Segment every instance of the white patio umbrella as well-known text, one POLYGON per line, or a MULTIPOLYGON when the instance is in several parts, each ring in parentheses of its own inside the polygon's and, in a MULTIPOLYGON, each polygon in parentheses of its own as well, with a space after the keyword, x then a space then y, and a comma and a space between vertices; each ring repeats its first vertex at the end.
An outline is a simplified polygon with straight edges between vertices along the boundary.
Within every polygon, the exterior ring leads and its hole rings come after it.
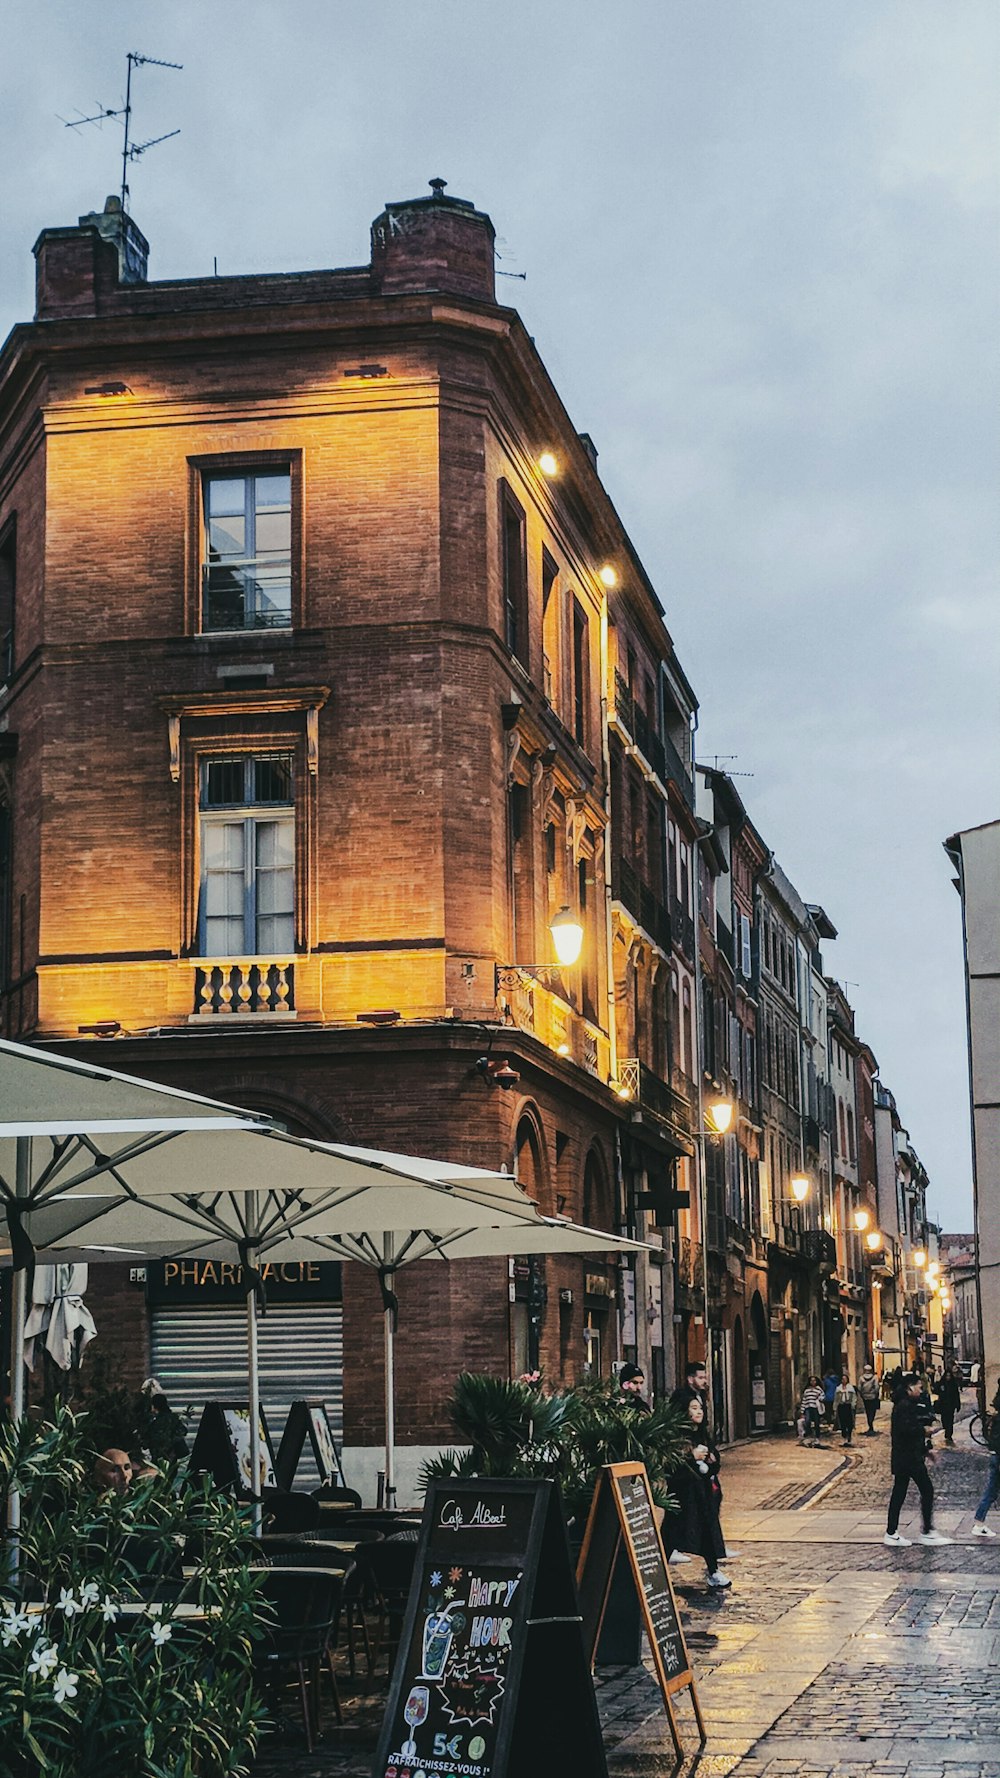
MULTIPOLYGON (((33 1270, 34 1252, 24 1232, 24 1215, 73 1181, 78 1184, 107 1172, 109 1168, 196 1127, 204 1139, 214 1133, 269 1126, 272 1120, 188 1092, 160 1086, 104 1067, 83 1063, 36 1047, 0 1040, 0 1202, 8 1230, 13 1268, 11 1354, 11 1414, 16 1422, 24 1414, 24 1333, 29 1276, 33 1270)), ((16 1572, 20 1501, 16 1490, 7 1495, 12 1572, 16 1572)))
MULTIPOLYGON (((236 1251, 246 1268, 268 1258, 280 1261, 337 1257, 362 1263, 377 1273, 383 1300, 386 1501, 391 1505, 395 1496, 395 1343, 397 1304, 391 1283, 397 1271, 418 1261, 526 1255, 541 1257, 596 1252, 636 1252, 646 1245, 558 1218, 543 1218, 513 1179, 445 1163, 411 1162, 429 1172, 436 1168, 462 1179, 447 1178, 435 1186, 397 1184, 395 1192, 373 1185, 363 1204, 356 1197, 309 1202, 278 1190, 254 1197, 252 1231, 247 1224, 248 1203, 240 1193, 219 1193, 210 1198, 159 1199, 132 1205, 119 1202, 100 1210, 100 1200, 75 1198, 51 1205, 30 1217, 31 1234, 49 1251, 94 1258, 178 1252, 178 1227, 188 1231, 183 1251, 192 1257, 231 1259, 236 1251)), ((257 1422, 256 1340, 249 1331, 251 1431, 257 1422)), ((252 1289, 248 1294, 248 1331, 255 1328, 256 1306, 252 1289)), ((251 1449, 252 1474, 257 1474, 257 1450, 251 1449)), ((404 1165, 408 1157, 391 1156, 393 1163, 404 1165)), ((375 1152, 351 1150, 351 1156, 375 1152)))
POLYGON ((60 1369, 67 1371, 81 1358, 87 1346, 97 1333, 95 1322, 82 1297, 88 1285, 88 1267, 84 1264, 48 1264, 35 1266, 31 1306, 25 1323, 24 1361, 33 1370, 38 1351, 46 1351, 60 1369))
POLYGON ((257 1325, 260 1262, 269 1257, 283 1261, 364 1255, 379 1273, 384 1300, 388 1498, 394 1490, 393 1296, 387 1282, 415 1238, 433 1237, 440 1245, 479 1229, 497 1234, 506 1227, 545 1227, 533 1203, 511 1175, 343 1145, 312 1143, 273 1132, 236 1132, 206 1149, 194 1138, 178 1137, 169 1153, 151 1149, 111 1168, 112 1182, 86 1178, 22 1217, 25 1235, 39 1250, 64 1259, 118 1259, 175 1253, 237 1261, 243 1266, 247 1297, 248 1370, 252 1475, 259 1474, 259 1373, 257 1325), (178 1175, 192 1187, 178 1194, 178 1175), (217 1189, 222 1180, 238 1180, 238 1185, 217 1189), (382 1249, 369 1248, 375 1232, 382 1249))

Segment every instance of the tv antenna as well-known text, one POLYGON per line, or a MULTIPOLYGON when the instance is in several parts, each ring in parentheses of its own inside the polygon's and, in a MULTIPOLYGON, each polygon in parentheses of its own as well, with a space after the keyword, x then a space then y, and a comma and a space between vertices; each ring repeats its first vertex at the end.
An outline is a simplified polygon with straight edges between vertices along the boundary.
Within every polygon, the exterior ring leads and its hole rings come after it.
POLYGON ((717 772, 724 772, 727 777, 734 777, 752 778, 756 774, 748 771, 734 771, 730 769, 730 763, 738 759, 739 755, 722 755, 714 754, 706 763, 717 772))
POLYGON ((138 144, 132 140, 132 111, 131 88, 134 69, 147 65, 180 71, 184 66, 133 52, 128 52, 126 87, 124 104, 118 108, 100 107, 96 114, 72 120, 63 120, 66 127, 77 128, 93 124, 100 127, 106 119, 123 119, 124 133, 122 153, 122 172, 120 198, 121 208, 124 213, 129 192, 128 173, 129 164, 139 159, 145 152, 180 133, 179 128, 138 144))

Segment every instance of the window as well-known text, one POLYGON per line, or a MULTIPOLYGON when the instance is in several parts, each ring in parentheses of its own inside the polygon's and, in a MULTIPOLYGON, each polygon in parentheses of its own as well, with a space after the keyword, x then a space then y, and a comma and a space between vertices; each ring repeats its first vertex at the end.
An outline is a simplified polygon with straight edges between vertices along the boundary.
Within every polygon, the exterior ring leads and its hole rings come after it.
POLYGON ((201 877, 199 932, 200 955, 217 958, 287 955, 294 950, 294 859, 295 845, 292 756, 288 753, 207 758, 201 761, 200 805, 201 877))
POLYGON ((587 720, 590 690, 589 629, 587 616, 577 600, 573 601, 574 736, 581 746, 587 746, 587 720))
POLYGON ((542 555, 543 660, 543 691, 549 702, 559 709, 560 638, 559 633, 561 602, 558 595, 558 565, 544 548, 542 555))
POLYGON ((207 632, 283 628, 291 625, 291 469, 278 467, 238 474, 206 474, 203 479, 202 629, 207 632))
POLYGON ((750 919, 745 915, 741 913, 739 917, 740 945, 740 968, 743 978, 750 980, 752 973, 752 960, 751 927, 750 919))
POLYGON ((16 526, 11 522, 0 539, 0 684, 6 683, 12 676, 14 665, 14 639, 16 572, 16 526))
POLYGON ((507 648, 524 666, 528 667, 528 610, 525 514, 505 482, 501 482, 501 534, 505 638, 507 648))
POLYGON ((0 803, 0 990, 8 988, 13 977, 12 954, 12 910, 13 856, 11 819, 10 808, 0 803))

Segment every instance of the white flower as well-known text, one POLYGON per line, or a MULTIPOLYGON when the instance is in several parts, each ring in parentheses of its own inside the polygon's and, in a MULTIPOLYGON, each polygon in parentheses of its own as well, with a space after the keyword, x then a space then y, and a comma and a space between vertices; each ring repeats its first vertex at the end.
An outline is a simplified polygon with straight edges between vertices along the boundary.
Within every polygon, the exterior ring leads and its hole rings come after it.
POLYGON ((105 1595, 103 1603, 101 1607, 101 1613, 104 1623, 111 1623, 115 1622, 119 1614, 119 1606, 111 1599, 110 1595, 105 1595))
POLYGON ((28 1613, 15 1607, 8 1602, 6 1613, 0 1627, 0 1638, 5 1648, 17 1640, 30 1627, 31 1619, 28 1613))
POLYGON ((96 1582, 91 1581, 84 1584, 80 1591, 80 1600, 82 1605, 86 1606, 90 1606, 96 1603, 99 1597, 99 1588, 96 1582))
POLYGON ((79 1688, 79 1676, 61 1667, 54 1681, 53 1691, 54 1701, 61 1704, 76 1696, 79 1688))
POLYGON ((76 1599, 71 1589, 61 1588, 57 1609, 62 1611, 68 1619, 82 1608, 76 1599))
POLYGON ((29 1662, 28 1672, 44 1679, 49 1678, 59 1663, 60 1658, 57 1648, 39 1640, 36 1644, 29 1662))
POLYGON ((156 1648, 160 1648, 172 1637, 172 1630, 169 1623, 155 1622, 152 1628, 151 1635, 153 1643, 156 1648))

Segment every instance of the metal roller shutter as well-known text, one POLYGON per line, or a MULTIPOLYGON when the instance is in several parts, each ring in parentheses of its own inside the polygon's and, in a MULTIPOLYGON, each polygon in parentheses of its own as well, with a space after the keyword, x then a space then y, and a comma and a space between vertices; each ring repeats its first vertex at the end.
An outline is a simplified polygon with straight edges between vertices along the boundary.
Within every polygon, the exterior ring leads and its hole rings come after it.
MULTIPOLYGON (((159 1380, 173 1408, 183 1415, 191 1408, 187 1427, 192 1438, 206 1401, 247 1401, 246 1315, 243 1307, 220 1305, 160 1305, 153 1310, 151 1340, 152 1374, 159 1380)), ((292 1400, 317 1397, 324 1400, 339 1448, 343 1441, 342 1384, 343 1357, 342 1312, 340 1304, 269 1305, 259 1324, 260 1384, 261 1398, 276 1454, 292 1400)), ((319 1483, 308 1441, 296 1477, 296 1487, 308 1489, 319 1483)))

